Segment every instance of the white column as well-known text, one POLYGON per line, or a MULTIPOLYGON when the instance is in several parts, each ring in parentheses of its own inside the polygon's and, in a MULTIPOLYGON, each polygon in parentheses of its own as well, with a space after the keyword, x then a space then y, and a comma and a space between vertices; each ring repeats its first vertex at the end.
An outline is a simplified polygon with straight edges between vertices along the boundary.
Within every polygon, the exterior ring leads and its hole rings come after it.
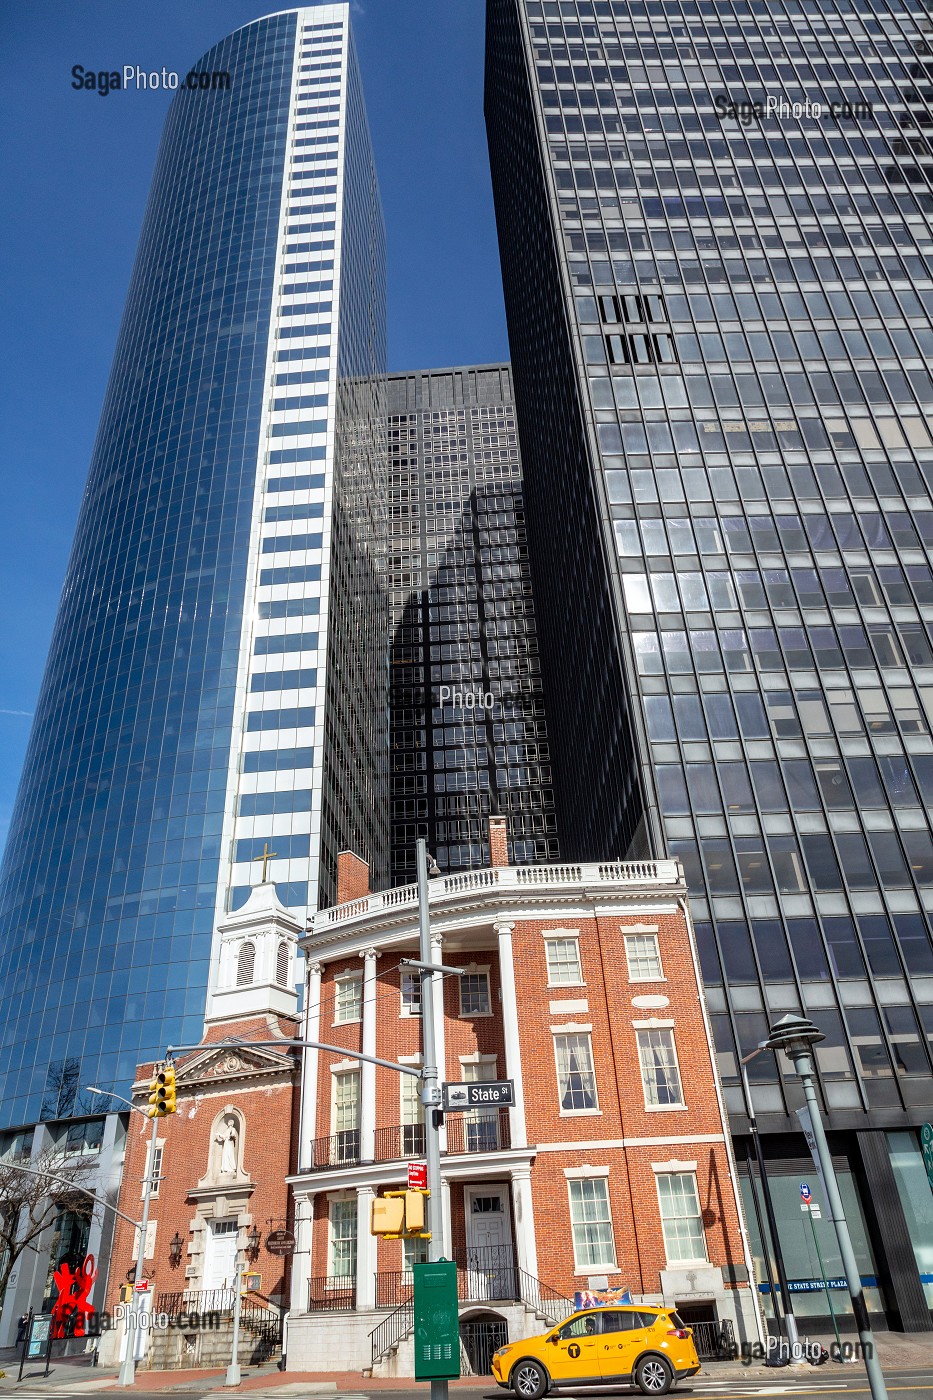
POLYGON ((526 1147, 527 1137, 514 968, 512 937, 513 924, 503 922, 495 925, 497 934, 502 1002, 502 1013, 506 1063, 506 1077, 514 1080, 515 1107, 510 1110, 511 1147, 526 1147))
POLYGON ((356 1310, 372 1310, 375 1306, 375 1278, 377 1263, 377 1238, 371 1234, 370 1228, 371 1218, 371 1203, 374 1198, 375 1192, 371 1186, 357 1187, 357 1246, 356 1269, 356 1310))
POLYGON ((442 1244, 443 1254, 446 1259, 452 1259, 451 1197, 451 1187, 448 1179, 442 1177, 442 1208, 441 1212, 442 1224, 442 1244))
MULTIPOLYGON (((442 1085, 447 1077, 444 1000, 446 979, 438 976, 434 978, 434 1018, 435 1040, 438 1074, 438 1083, 442 1085)), ((443 938, 437 934, 431 934, 431 962, 443 963, 443 938)), ((446 1127, 442 1126, 439 1133, 440 1152, 444 1153, 447 1149, 447 1138, 446 1127)), ((449 1209, 447 1215, 449 1223, 449 1209)))
MULTIPOLYGON (((301 1096, 299 1146, 299 1171, 304 1172, 313 1170, 312 1146, 316 1131, 317 1088, 319 1051, 305 1046, 302 1059, 301 1096)), ((320 1010, 322 962, 312 960, 308 964, 305 988, 305 1005, 303 1023, 303 1039, 320 1041, 320 1010)))
POLYGON ((520 1166, 512 1169, 511 1178, 512 1204, 516 1245, 516 1262, 518 1267, 534 1278, 538 1278, 538 1271, 535 1228, 532 1199, 530 1166, 520 1166))
POLYGON ((309 1303, 309 1280, 311 1276, 314 1197, 314 1193, 295 1197, 295 1226, 296 1248, 292 1258, 290 1311, 295 1314, 308 1312, 309 1303))
MULTIPOLYGON (((373 1162, 375 1157, 376 1101, 376 1066, 362 1060, 360 1078, 360 1158, 362 1162, 373 1162)), ((376 1056, 376 962, 379 955, 375 948, 369 948, 360 954, 363 960, 362 1013, 362 1034, 361 1049, 363 1054, 376 1056)))

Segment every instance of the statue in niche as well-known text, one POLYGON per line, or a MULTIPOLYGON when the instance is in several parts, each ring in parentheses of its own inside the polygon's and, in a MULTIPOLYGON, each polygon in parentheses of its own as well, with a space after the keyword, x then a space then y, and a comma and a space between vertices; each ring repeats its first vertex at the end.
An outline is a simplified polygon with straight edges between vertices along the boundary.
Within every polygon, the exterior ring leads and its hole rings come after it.
POLYGON ((219 1146, 219 1174, 224 1177, 237 1175, 238 1161, 239 1132, 236 1118, 231 1114, 226 1114, 220 1124, 214 1140, 219 1146))

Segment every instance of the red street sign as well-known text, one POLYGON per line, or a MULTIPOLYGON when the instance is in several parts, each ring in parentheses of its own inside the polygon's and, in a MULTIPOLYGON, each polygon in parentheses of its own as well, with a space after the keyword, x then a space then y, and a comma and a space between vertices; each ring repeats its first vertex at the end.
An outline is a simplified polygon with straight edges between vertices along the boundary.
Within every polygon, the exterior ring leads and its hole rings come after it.
POLYGON ((427 1167, 425 1163, 408 1163, 408 1190, 427 1190, 427 1167))
POLYGON ((148 1292, 150 1288, 150 1282, 147 1278, 142 1280, 134 1284, 134 1291, 142 1293, 144 1292, 148 1292))

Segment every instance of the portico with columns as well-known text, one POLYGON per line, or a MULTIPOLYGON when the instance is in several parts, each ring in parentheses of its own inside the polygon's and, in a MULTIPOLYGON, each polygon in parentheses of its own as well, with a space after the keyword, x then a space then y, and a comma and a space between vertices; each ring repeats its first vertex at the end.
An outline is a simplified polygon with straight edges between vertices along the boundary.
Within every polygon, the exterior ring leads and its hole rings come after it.
MULTIPOLYGON (((608 864, 489 868, 430 881, 431 960, 464 972, 435 979, 435 1039, 441 1081, 512 1080, 516 1104, 447 1114, 441 1132, 442 1200, 429 1203, 430 1227, 441 1234, 443 1255, 458 1264, 461 1320, 495 1320, 513 1338, 532 1334, 571 1311, 576 1297, 594 1289, 629 1288, 636 1300, 675 1303, 687 1295, 703 1298, 748 1339, 758 1335, 749 1258, 699 985, 681 867, 674 860, 608 864), (679 1103, 651 1104, 658 1076, 642 1064, 638 1031, 657 1027, 662 1059, 677 1036, 679 1103), (661 1221, 670 1183, 691 1211, 695 1258, 685 1261, 677 1230, 661 1221), (716 1210, 703 1199, 704 1182, 717 1181, 716 1210)), ((296 1204, 297 1249, 294 1260, 287 1369, 375 1369, 376 1374, 411 1374, 410 1313, 413 1263, 426 1256, 426 1243, 372 1237, 369 1217, 374 1197, 405 1186, 408 1162, 424 1161, 424 1127, 417 1071, 422 1063, 420 980, 404 963, 419 956, 417 891, 412 887, 365 895, 357 888, 353 899, 318 913, 301 944, 306 960, 304 1036, 335 1048, 305 1051, 298 1171, 290 1180, 296 1204), (355 1060, 355 1051, 398 1064, 399 1070, 355 1060)))

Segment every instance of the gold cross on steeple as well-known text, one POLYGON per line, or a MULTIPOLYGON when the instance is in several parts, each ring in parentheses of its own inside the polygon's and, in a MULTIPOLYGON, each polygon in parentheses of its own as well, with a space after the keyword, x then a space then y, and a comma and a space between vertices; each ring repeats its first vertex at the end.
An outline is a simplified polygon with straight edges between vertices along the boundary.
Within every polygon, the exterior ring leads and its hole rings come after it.
POLYGON ((263 864, 262 869, 262 883, 267 883, 267 872, 268 862, 277 855, 274 851, 269 851, 267 843, 264 842, 263 850, 262 854, 252 858, 255 861, 262 860, 263 864))

